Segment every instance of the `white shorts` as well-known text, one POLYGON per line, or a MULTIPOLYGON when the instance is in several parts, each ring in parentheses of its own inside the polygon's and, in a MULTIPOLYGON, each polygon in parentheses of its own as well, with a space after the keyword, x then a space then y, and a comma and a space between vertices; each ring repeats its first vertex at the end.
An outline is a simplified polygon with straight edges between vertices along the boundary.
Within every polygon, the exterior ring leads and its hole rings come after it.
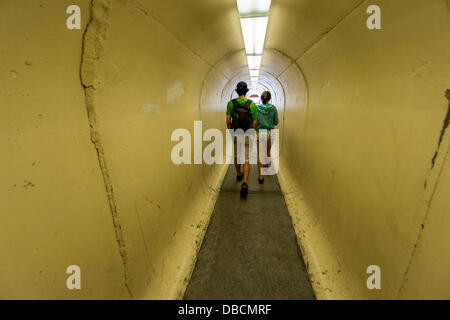
MULTIPOLYGON (((238 159, 240 164, 247 163, 249 162, 251 154, 254 148, 252 148, 253 146, 253 142, 252 137, 251 137, 247 135, 243 135, 239 137, 240 139, 244 138, 246 142, 241 145, 238 142, 238 136, 240 135, 236 135, 233 137, 234 151, 234 159, 238 159)), ((254 152, 255 154, 256 156, 256 152, 254 152)), ((256 143, 256 138, 255 141, 256 143)))

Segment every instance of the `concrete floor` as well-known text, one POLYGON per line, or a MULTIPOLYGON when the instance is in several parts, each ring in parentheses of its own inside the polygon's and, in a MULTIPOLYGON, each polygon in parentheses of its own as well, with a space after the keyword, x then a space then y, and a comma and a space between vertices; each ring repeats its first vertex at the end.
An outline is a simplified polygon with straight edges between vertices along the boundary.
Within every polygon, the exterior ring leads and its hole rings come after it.
POLYGON ((249 193, 247 199, 243 200, 239 198, 240 183, 236 181, 235 167, 231 164, 227 173, 208 228, 192 277, 183 299, 315 299, 287 209, 276 176, 266 176, 264 185, 259 185, 257 181, 257 167, 252 165, 249 181, 249 193))

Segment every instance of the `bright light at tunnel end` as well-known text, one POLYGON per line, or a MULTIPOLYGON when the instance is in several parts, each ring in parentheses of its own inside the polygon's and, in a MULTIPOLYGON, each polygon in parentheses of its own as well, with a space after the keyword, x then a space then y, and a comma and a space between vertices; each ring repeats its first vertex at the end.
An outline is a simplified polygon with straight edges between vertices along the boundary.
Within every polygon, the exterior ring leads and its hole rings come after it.
POLYGON ((239 13, 247 59, 252 88, 256 89, 258 82, 266 33, 268 23, 270 6, 271 6, 271 0, 237 0, 237 5, 239 13))

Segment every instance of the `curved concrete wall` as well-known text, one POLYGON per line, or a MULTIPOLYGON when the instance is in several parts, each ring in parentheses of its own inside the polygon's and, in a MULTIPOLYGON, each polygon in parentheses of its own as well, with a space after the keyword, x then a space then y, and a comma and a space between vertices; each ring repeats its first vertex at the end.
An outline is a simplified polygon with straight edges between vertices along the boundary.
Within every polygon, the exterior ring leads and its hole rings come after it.
MULTIPOLYGON (((2 203, 0 287, 0 298, 181 298, 195 260, 226 166, 190 165, 175 166, 170 159, 173 129, 188 128, 193 139, 193 121, 202 119, 203 129, 225 127, 225 104, 237 79, 247 79, 246 63, 235 0, 199 2, 195 1, 81 0, 82 30, 68 30, 65 25, 66 9, 73 1, 17 1, 0 3, 0 55, 1 142, 3 177, 0 184, 2 203), (82 272, 82 290, 68 290, 65 285, 68 265, 80 265, 82 272)), ((449 174, 447 155, 449 139, 443 124, 449 105, 443 93, 450 87, 448 49, 450 14, 447 0, 419 1, 319 1, 273 0, 263 61, 260 89, 273 89, 280 112, 281 152, 280 180, 317 296, 321 298, 448 298, 450 255, 447 247, 449 174), (373 3, 382 8, 382 30, 366 29, 366 8, 373 3), (366 289, 367 266, 380 265, 382 273, 382 291, 366 289)))
POLYGON ((324 15, 323 19, 311 20, 311 13, 324 11, 325 1, 315 5, 303 0, 292 6, 274 6, 268 46, 277 47, 296 60, 280 77, 286 89, 287 100, 281 170, 283 184, 296 228, 311 268, 310 272, 317 294, 324 298, 450 298, 448 234, 445 230, 450 227, 448 217, 448 159, 449 136, 443 127, 448 116, 449 100, 444 96, 449 87, 450 61, 448 56, 450 33, 450 13, 448 1, 348 1, 344 1, 336 8, 330 4, 329 11, 345 13, 338 19, 324 15), (283 44, 276 38, 278 29, 291 23, 291 30, 297 30, 295 23, 303 25, 304 32, 317 29, 321 23, 324 33, 310 45, 282 48, 283 44), (382 30, 366 29, 366 9, 371 4, 380 5, 382 15, 382 30), (376 264, 381 268, 382 290, 368 290, 366 268, 376 264), (305 80, 299 80, 298 66, 305 80), (280 24, 273 22, 283 16, 284 20, 280 24))
MULTIPOLYGON (((225 117, 217 99, 227 80, 224 75, 215 75, 216 91, 201 90, 212 65, 156 19, 161 15, 137 1, 79 1, 82 15, 82 30, 66 30, 66 8, 72 1, 44 1, 40 2, 18 1, 1 3, 1 42, 8 45, 1 48, 2 153, 7 156, 0 158, 4 174, 1 184, 2 203, 1 246, 3 257, 0 269, 0 298, 176 298, 181 296, 188 278, 222 179, 226 166, 187 165, 177 166, 171 162, 171 132, 178 128, 187 128, 193 134, 194 120, 203 120, 203 127, 224 128, 225 117), (66 287, 66 268, 70 265, 80 265, 83 289, 70 291, 66 287)), ((226 5, 234 10, 234 2, 226 5)))

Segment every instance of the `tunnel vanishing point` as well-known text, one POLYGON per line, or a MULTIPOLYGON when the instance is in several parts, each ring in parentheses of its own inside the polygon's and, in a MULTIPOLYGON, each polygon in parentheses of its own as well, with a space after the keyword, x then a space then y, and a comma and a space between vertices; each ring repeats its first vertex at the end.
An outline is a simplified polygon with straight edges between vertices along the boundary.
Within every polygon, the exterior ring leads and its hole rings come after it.
MULTIPOLYGON (((215 128, 225 132, 225 109, 239 80, 250 81, 236 0, 162 0, 0 0, 0 144, 1 148, 0 211, 0 299, 182 299, 187 291, 216 204, 227 170, 234 170, 233 165, 217 164, 177 165, 171 162, 172 131, 184 127, 193 134, 193 121, 202 121, 203 130, 215 128), (66 8, 72 4, 80 7, 81 29, 68 30, 66 8), (69 270, 80 270, 81 288, 68 288, 69 270)), ((279 114, 279 170, 272 183, 280 185, 285 215, 317 299, 450 299, 450 130, 450 5, 448 0, 272 0, 256 94, 268 89, 279 114), (366 26, 370 4, 381 8, 381 28, 372 30, 366 26), (381 288, 369 288, 370 266, 378 266, 381 288)), ((234 210, 224 202, 218 227, 247 203, 232 195, 234 210)), ((259 226, 269 243, 281 224, 274 220, 259 226)), ((258 196, 256 191, 248 195, 248 202, 258 196)), ((235 218, 237 231, 246 232, 235 218)), ((251 176, 250 187, 259 184, 251 176)), ((273 249, 282 255, 284 246, 273 249)))

